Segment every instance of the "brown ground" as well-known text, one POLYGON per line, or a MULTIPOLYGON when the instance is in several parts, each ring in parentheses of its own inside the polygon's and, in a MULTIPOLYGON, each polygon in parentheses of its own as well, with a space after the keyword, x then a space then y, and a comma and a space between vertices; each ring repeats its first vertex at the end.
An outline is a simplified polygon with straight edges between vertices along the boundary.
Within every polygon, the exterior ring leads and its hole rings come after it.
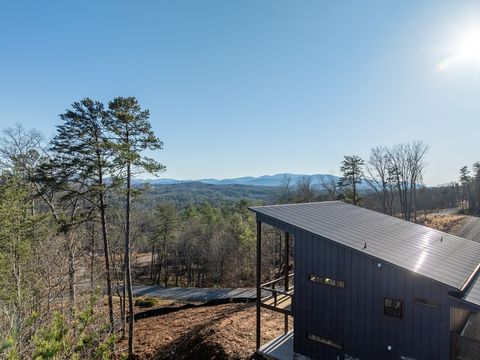
MULTIPOLYGON (((135 350, 138 359, 194 359, 203 360, 226 359, 251 359, 255 349, 255 304, 229 304, 199 307, 180 310, 167 314, 147 318, 136 321, 135 350)), ((425 217, 419 216, 419 223, 429 227, 453 234, 457 234, 467 221, 467 217, 459 215, 445 214, 429 214, 425 217)), ((284 321, 283 314, 262 309, 262 344, 282 334, 284 321)), ((145 309, 135 307, 136 313, 157 308, 172 308, 183 306, 183 303, 166 300, 158 299, 158 304, 151 308, 145 309)), ((145 254, 139 254, 135 260, 136 264, 147 264, 150 258, 145 254)), ((118 344, 117 349, 120 354, 126 352, 127 345, 126 340, 121 340, 118 344)), ((290 317, 290 329, 292 324, 290 317)))
POLYGON ((435 229, 455 235, 459 232, 461 228, 465 225, 467 221, 467 217, 462 215, 442 214, 427 214, 426 218, 422 215, 418 217, 418 223, 435 229))
MULTIPOLYGON (((136 321, 135 350, 139 359, 195 359, 202 360, 225 359, 250 359, 255 349, 255 304, 229 304, 201 307, 177 311, 172 313, 148 318, 136 321)), ((262 344, 282 334, 284 321, 283 314, 276 313, 266 310, 262 310, 262 344)), ((126 351, 126 341, 122 340, 118 345, 118 351, 126 351)))

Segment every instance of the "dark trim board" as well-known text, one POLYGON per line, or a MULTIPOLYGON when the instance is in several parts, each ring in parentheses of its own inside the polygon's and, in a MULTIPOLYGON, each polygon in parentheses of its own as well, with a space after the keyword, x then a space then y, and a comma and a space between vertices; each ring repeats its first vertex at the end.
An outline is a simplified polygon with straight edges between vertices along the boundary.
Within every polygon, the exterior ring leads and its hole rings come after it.
POLYGON ((480 305, 477 305, 466 301, 460 298, 453 296, 450 293, 449 298, 449 303, 451 307, 455 307, 463 309, 474 312, 480 312, 480 305))

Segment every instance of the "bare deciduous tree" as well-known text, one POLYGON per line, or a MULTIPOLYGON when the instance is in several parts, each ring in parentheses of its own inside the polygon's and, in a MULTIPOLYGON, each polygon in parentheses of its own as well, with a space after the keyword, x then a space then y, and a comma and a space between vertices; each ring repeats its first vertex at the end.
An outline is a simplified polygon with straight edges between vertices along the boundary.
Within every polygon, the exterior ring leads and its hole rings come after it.
POLYGON ((322 176, 320 181, 321 183, 321 188, 327 193, 329 201, 330 200, 337 200, 338 196, 338 181, 336 177, 332 175, 324 175, 326 176, 322 176))
POLYGON ((384 213, 393 214, 393 203, 394 195, 393 193, 394 187, 392 175, 392 161, 387 148, 382 146, 378 146, 371 149, 371 153, 366 165, 366 170, 367 176, 364 178, 366 182, 372 190, 380 196, 382 204, 382 209, 384 213))
POLYGON ((314 201, 315 196, 315 192, 311 177, 309 176, 302 176, 296 185, 297 201, 300 202, 310 202, 314 201))
POLYGON ((293 193, 292 184, 292 180, 290 175, 286 174, 285 174, 282 179, 281 185, 279 186, 278 193, 278 202, 281 203, 289 203, 292 199, 292 191, 293 193))
POLYGON ((426 165, 425 157, 428 147, 423 141, 415 141, 411 143, 405 143, 397 145, 387 151, 392 164, 392 174, 395 179, 402 216, 406 221, 416 221, 416 192, 418 185, 422 183, 424 170, 426 165))

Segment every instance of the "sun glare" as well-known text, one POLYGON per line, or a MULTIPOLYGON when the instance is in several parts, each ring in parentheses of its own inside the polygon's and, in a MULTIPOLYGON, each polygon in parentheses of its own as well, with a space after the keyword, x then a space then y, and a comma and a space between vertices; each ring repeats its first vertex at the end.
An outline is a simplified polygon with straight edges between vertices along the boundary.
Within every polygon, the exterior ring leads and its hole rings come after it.
POLYGON ((453 67, 475 67, 480 68, 480 24, 476 24, 464 29, 463 31, 460 31, 456 39, 452 43, 448 50, 449 55, 437 65, 438 70, 443 71, 453 67))

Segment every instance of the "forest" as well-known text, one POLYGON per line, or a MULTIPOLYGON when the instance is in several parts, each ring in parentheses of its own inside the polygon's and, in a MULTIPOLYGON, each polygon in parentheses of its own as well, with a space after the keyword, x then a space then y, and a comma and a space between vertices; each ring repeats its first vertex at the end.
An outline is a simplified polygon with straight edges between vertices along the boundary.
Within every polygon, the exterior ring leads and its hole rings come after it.
MULTIPOLYGON (((355 155, 347 155, 339 161, 340 177, 324 177, 320 185, 313 185, 312 178, 306 175, 294 183, 287 175, 281 186, 273 187, 189 183, 172 185, 143 185, 132 181, 140 174, 158 175, 166 170, 164 165, 144 154, 156 153, 161 158, 162 142, 152 130, 149 111, 142 108, 136 99, 118 97, 106 104, 86 98, 74 103, 60 117, 54 138, 46 140, 37 129, 26 129, 21 126, 3 129, 0 138, 0 356, 9 359, 69 359, 134 357, 133 284, 157 284, 165 286, 206 287, 248 287, 255 283, 255 220, 248 208, 253 205, 340 200, 415 222, 427 214, 438 209, 458 207, 465 214, 480 215, 480 162, 470 168, 461 163, 458 180, 442 186, 428 187, 423 184, 428 146, 421 141, 373 148, 367 160, 355 155), (116 348, 117 340, 128 338, 128 351, 119 354, 116 348)), ((264 231, 265 260, 263 273, 272 279, 283 270, 282 234, 268 227, 264 231)))

